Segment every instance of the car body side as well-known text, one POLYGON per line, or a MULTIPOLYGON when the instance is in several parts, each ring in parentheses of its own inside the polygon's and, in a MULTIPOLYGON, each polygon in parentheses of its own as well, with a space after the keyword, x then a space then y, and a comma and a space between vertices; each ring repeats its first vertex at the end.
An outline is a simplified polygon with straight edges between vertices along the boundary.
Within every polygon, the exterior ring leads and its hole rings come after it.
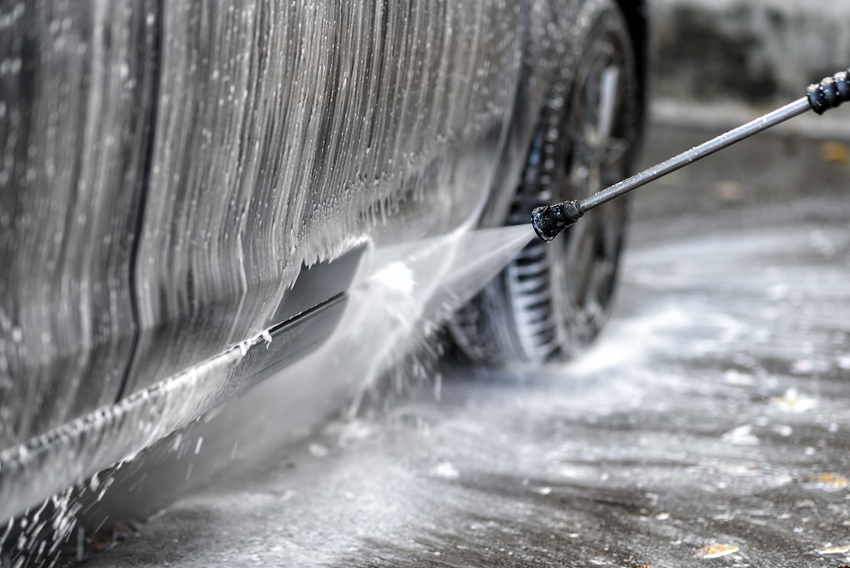
MULTIPOLYGON (((0 465, 18 461, 76 421, 79 427, 95 413, 136 397, 311 309, 292 298, 305 292, 296 284, 307 266, 321 265, 328 280, 352 264, 338 261, 368 242, 379 246, 501 223, 520 174, 552 72, 571 69, 580 56, 573 43, 583 5, 596 0, 483 0, 460 3, 426 1, 281 3, 256 0, 65 2, 46 1, 0 5, 0 361, 0 465)), ((643 5, 622 0, 646 80, 647 26, 643 5)), ((61 487, 59 474, 0 513, 3 520, 61 487)), ((104 452, 71 473, 72 483, 124 456, 104 452)), ((21 476, 11 477, 0 467, 0 494, 18 493, 21 476)), ((254 381, 277 366, 266 364, 251 373, 254 381)), ((307 333, 328 334, 328 322, 307 333)), ((110 445, 108 432, 97 443, 110 445)))

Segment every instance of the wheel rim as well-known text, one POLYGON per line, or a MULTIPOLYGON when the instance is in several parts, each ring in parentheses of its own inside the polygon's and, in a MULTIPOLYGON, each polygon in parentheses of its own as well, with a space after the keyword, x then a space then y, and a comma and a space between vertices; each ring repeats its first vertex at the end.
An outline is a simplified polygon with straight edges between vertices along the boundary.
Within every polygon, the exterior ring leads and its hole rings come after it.
MULTIPOLYGON (((562 177, 556 188, 558 201, 587 197, 624 178, 628 168, 628 155, 631 145, 628 129, 629 121, 629 86, 624 52, 611 37, 603 36, 591 44, 584 63, 579 70, 567 115, 562 177)), ((560 344, 583 346, 593 339, 606 318, 611 301, 625 220, 624 201, 614 201, 587 213, 579 223, 569 229, 548 251, 553 272, 553 294, 557 294, 559 333, 567 335, 560 344)))
MULTIPOLYGON (((534 242, 507 268, 505 282, 513 299, 513 314, 525 359, 536 361, 564 359, 589 343, 607 318, 614 287, 625 221, 625 202, 618 200, 590 212, 552 243, 534 242)), ((518 198, 522 200, 536 199, 538 204, 583 198, 623 179, 628 171, 631 147, 633 109, 630 97, 633 80, 622 45, 610 34, 603 34, 590 44, 576 76, 570 98, 559 97, 557 87, 550 103, 550 113, 531 153, 530 164, 538 164, 534 177, 540 184, 518 198)), ((527 221, 526 207, 519 207, 516 222, 527 221)))

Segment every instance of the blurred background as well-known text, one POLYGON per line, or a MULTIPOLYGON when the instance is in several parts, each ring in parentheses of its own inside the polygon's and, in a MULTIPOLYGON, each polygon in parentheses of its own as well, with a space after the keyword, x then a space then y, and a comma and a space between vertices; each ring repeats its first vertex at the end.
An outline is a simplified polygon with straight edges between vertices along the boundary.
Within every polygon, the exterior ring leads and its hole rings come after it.
MULTIPOLYGON (((850 66, 850 1, 814 2, 806 0, 651 0, 651 6, 656 34, 656 73, 654 115, 658 121, 703 124, 737 123, 740 115, 762 112, 800 96, 802 87, 850 66)), ((805 120, 797 127, 825 133, 846 133, 847 114, 841 124, 830 121, 805 120)))
MULTIPOLYGON (((805 0, 651 0, 654 30, 655 70, 648 136, 641 167, 647 167, 805 95, 805 87, 850 66, 850 2, 812 2, 805 0)), ((637 218, 646 219, 685 214, 720 214, 730 209, 752 206, 750 220, 761 217, 757 206, 809 197, 840 197, 847 193, 846 175, 850 172, 850 109, 841 108, 822 118, 810 112, 639 190, 634 199, 637 218)))

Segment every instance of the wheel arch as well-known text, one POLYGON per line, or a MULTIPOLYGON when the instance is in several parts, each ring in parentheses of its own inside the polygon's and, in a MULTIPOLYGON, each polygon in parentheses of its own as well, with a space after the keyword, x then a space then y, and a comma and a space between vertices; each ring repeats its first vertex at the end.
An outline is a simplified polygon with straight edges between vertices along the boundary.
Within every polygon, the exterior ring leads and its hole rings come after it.
MULTIPOLYGON (((651 86, 651 75, 653 64, 652 30, 649 6, 647 0, 615 0, 624 15, 632 41, 639 83, 638 94, 638 143, 641 144, 648 117, 648 111, 651 86)), ((637 148, 634 156, 639 157, 641 148, 637 148)))

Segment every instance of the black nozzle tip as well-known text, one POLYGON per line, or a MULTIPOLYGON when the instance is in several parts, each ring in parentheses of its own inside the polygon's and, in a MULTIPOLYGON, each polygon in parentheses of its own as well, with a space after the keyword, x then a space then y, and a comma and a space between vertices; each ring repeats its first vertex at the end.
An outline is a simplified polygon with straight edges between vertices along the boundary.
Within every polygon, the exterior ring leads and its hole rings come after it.
POLYGON ((532 212, 531 219, 532 225, 538 237, 544 241, 551 241, 560 233, 568 227, 576 222, 583 214, 580 210, 576 201, 570 201, 562 203, 535 208, 532 212))

